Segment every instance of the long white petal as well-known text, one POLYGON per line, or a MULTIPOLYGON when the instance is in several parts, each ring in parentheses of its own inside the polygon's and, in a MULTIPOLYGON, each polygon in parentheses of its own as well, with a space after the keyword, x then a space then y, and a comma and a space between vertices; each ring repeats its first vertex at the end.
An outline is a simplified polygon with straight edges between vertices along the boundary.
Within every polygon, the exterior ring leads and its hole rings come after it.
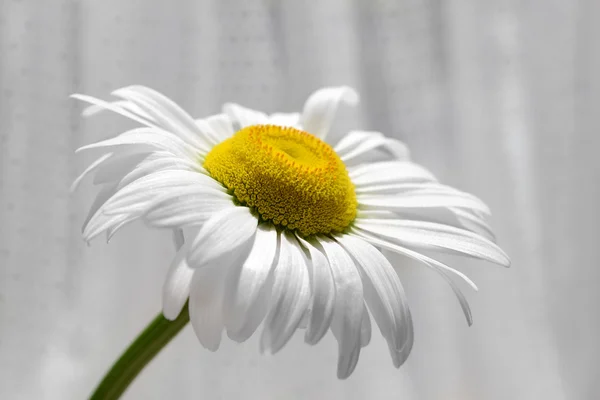
POLYGON ((140 150, 149 148, 168 151, 176 155, 193 161, 197 155, 199 153, 177 137, 172 135, 167 135, 154 128, 137 128, 123 133, 116 137, 80 147, 76 152, 99 148, 117 148, 125 146, 137 146, 140 150))
POLYGON ((405 344, 408 338, 409 322, 405 311, 408 307, 406 303, 406 295, 398 277, 389 261, 374 247, 366 241, 347 235, 339 235, 334 238, 354 257, 363 274, 363 282, 365 297, 367 304, 383 335, 392 345, 395 350, 400 350, 405 344))
POLYGON ((355 226, 366 231, 389 238, 394 241, 406 246, 437 250, 446 250, 489 261, 504 266, 510 266, 510 260, 501 248, 484 237, 466 230, 446 225, 423 221, 372 219, 360 219, 355 222, 355 226))
POLYGON ((216 135, 219 142, 227 139, 231 137, 235 132, 233 128, 232 122, 228 115, 221 113, 209 117, 204 120, 210 127, 216 135))
POLYGON ((296 128, 299 127, 300 119, 300 113, 275 113, 270 115, 269 115, 268 119, 270 124, 282 126, 288 126, 296 128))
POLYGON ((87 226, 92 219, 98 212, 98 211, 107 200, 114 195, 117 189, 117 182, 112 184, 108 184, 102 187, 96 196, 92 204, 84 221, 82 228, 82 233, 86 231, 87 226))
POLYGON ((339 104, 343 102, 349 105, 355 105, 359 102, 359 97, 355 90, 346 86, 340 87, 329 87, 320 89, 314 92, 306 101, 303 110, 300 123, 304 130, 322 139, 325 139, 333 122, 339 104))
POLYGON ((200 167, 184 159, 173 156, 166 152, 153 152, 132 167, 127 166, 114 175, 115 179, 119 175, 119 186, 123 187, 145 176, 169 170, 172 170, 174 174, 178 174, 182 176, 188 176, 197 183, 217 190, 225 192, 226 190, 223 186, 211 177, 203 172, 200 167), (127 174, 123 174, 126 170, 127 174))
POLYGON ((193 277, 191 285, 189 303, 190 321, 195 333, 202 345, 211 351, 215 351, 219 348, 223 326, 223 319, 222 308, 225 278, 228 271, 229 265, 213 265, 200 269, 194 269, 193 277))
MULTIPOLYGON (((124 176, 130 173, 147 158, 154 154, 154 151, 131 152, 132 151, 116 151, 113 156, 101 165, 98 168, 94 175, 93 183, 97 185, 122 180, 124 176)), ((164 152, 170 154, 172 153, 164 152)))
POLYGON ((225 103, 222 108, 223 113, 227 114, 233 121, 233 122, 239 126, 235 127, 234 125, 234 129, 241 129, 248 126, 257 125, 261 125, 268 124, 268 116, 264 113, 244 107, 240 105, 233 103, 225 103))
POLYGON ((77 189, 84 178, 88 175, 93 172, 113 156, 114 153, 107 153, 97 159, 86 168, 75 180, 70 187, 70 191, 73 192, 77 189))
POLYGON ((455 207, 476 210, 485 213, 489 212, 487 206, 479 201, 468 197, 463 197, 452 194, 431 194, 415 192, 411 192, 400 195, 389 195, 385 196, 369 195, 357 195, 357 200, 361 208, 366 209, 370 209, 374 208, 393 211, 414 208, 444 208, 455 207))
POLYGON ((189 296, 191 283, 194 270, 187 265, 186 256, 189 249, 189 242, 180 248, 171 264, 163 286, 163 300, 162 304, 163 314, 168 320, 174 320, 179 315, 189 296))
MULTIPOLYGON (((118 100, 110 102, 110 104, 123 110, 131 113, 149 122, 152 121, 151 116, 146 113, 141 109, 137 106, 129 101, 125 100, 118 100)), ((92 104, 84 109, 82 113, 83 117, 89 117, 97 114, 103 111, 109 111, 105 106, 96 104, 92 104)))
MULTIPOLYGON (((117 102, 108 102, 91 96, 80 94, 74 94, 69 97, 86 102, 100 108, 106 109, 126 117, 130 119, 150 127, 159 127, 156 124, 151 122, 147 119, 141 116, 137 115, 133 112, 124 108, 117 102)), ((84 110, 84 116, 92 115, 96 111, 88 109, 84 110)))
POLYGON ((454 214, 457 219, 460 226, 471 231, 479 234, 494 242, 496 241, 496 237, 488 223, 482 218, 474 214, 468 210, 464 210, 459 208, 450 208, 450 211, 454 214))
POLYGON ((205 223, 194 240, 188 258, 189 265, 194 268, 201 267, 235 248, 246 244, 254 235, 257 228, 258 220, 253 216, 248 208, 244 207, 236 207, 218 212, 205 223))
POLYGON ((150 205, 152 201, 168 193, 179 188, 201 192, 208 192, 215 196, 220 195, 225 198, 229 195, 219 190, 215 185, 215 181, 203 175, 189 171, 173 170, 165 170, 149 174, 138 179, 119 189, 112 198, 107 201, 104 207, 106 210, 127 207, 136 207, 140 213, 145 211, 145 208, 150 205))
POLYGON ((338 243, 326 237, 319 237, 318 241, 327 255, 336 287, 336 301, 331 328, 339 343, 338 378, 343 379, 347 378, 355 368, 360 351, 360 336, 363 306, 363 287, 360 275, 352 259, 338 243))
POLYGON ((271 224, 260 224, 257 230, 250 254, 241 266, 232 266, 225 288, 226 293, 225 297, 224 310, 228 335, 231 339, 242 342, 248 339, 255 331, 264 318, 267 310, 266 306, 271 292, 269 281, 273 276, 272 272, 276 259, 278 247, 278 237, 276 229, 271 224))
POLYGON ((143 216, 152 226, 161 227, 179 227, 196 226, 200 225, 217 213, 226 209, 236 207, 230 199, 212 196, 182 195, 173 200, 167 200, 160 198, 148 205, 147 210, 143 216))
POLYGON ((468 304, 464 296, 458 287, 449 276, 449 272, 461 278, 475 290, 477 290, 476 285, 464 274, 436 260, 414 251, 385 240, 370 235, 358 229, 354 228, 352 233, 378 247, 383 248, 419 261, 430 268, 439 273, 442 278, 448 282, 455 294, 458 300, 469 325, 472 325, 472 315, 468 304))
POLYGON ((206 139, 206 133, 201 131, 191 116, 170 99, 155 90, 139 85, 126 87, 113 91, 113 95, 123 98, 130 101, 142 110, 148 115, 165 130, 175 134, 188 144, 194 147, 206 150, 210 148, 206 139))
POLYGON ((395 139, 385 137, 381 132, 367 131, 350 131, 335 147, 334 149, 343 161, 347 162, 353 159, 377 148, 382 148, 389 152, 394 160, 401 161, 408 161, 410 158, 409 150, 405 144, 395 139))
POLYGON ((275 276, 272 293, 271 308, 265 320, 265 326, 261 338, 261 349, 270 349, 273 354, 279 351, 289 340, 297 328, 308 306, 310 298, 310 291, 308 271, 302 255, 300 246, 293 234, 285 232, 280 235, 280 250, 279 259, 274 272, 275 276))
POLYGON ((335 304, 336 292, 335 285, 329 263, 325 255, 314 246, 305 240, 300 238, 300 241, 310 254, 310 263, 312 275, 312 290, 311 311, 305 335, 305 342, 309 344, 317 344, 327 332, 330 326, 333 314, 335 304))
POLYGON ((450 207, 446 208, 410 208, 398 210, 379 210, 375 208, 364 210, 358 210, 356 219, 365 218, 390 219, 394 220, 403 219, 428 221, 465 229, 478 234, 494 242, 496 240, 491 228, 487 222, 473 210, 454 208, 456 207, 450 207))
POLYGON ((362 165, 349 169, 349 174, 352 181, 357 187, 374 185, 388 183, 435 182, 436 180, 433 174, 418 164, 406 161, 385 161, 362 165))

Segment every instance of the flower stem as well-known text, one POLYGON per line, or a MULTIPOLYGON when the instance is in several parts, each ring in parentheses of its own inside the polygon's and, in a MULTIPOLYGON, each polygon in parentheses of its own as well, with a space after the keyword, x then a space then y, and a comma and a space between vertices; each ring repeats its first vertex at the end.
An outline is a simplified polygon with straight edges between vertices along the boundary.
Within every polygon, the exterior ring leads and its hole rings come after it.
POLYGON ((96 389, 89 400, 107 400, 118 399, 140 372, 161 350, 166 345, 174 338, 189 321, 189 313, 187 303, 180 314, 173 322, 168 320, 160 313, 144 330, 113 365, 96 389))

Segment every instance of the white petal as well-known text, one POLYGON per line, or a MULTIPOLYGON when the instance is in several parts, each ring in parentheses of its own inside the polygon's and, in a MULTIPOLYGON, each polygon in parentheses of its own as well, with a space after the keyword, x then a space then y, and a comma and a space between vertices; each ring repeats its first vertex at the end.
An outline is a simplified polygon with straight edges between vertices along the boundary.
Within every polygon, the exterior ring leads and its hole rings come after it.
POLYGON ((70 191, 73 192, 78 188, 82 180, 88 175, 93 172, 103 164, 110 158, 113 156, 113 153, 107 153, 97 159, 86 168, 75 180, 71 186, 70 191))
POLYGON ((349 170, 349 174, 353 183, 357 186, 368 186, 377 184, 392 183, 429 182, 436 181, 435 177, 427 170, 421 166, 412 162, 400 161, 386 161, 367 164, 356 167, 349 170))
POLYGON ((389 261, 374 247, 366 241, 347 235, 340 235, 336 239, 356 261, 362 272, 365 298, 368 306, 380 329, 382 334, 395 350, 400 350, 407 341, 409 327, 406 312, 408 307, 404 290, 398 277, 389 261))
POLYGON ((275 263, 278 247, 278 237, 276 229, 271 224, 260 224, 257 229, 252 249, 248 257, 240 267, 232 266, 225 288, 226 292, 224 307, 228 335, 231 339, 242 342, 248 339, 255 331, 264 318, 267 310, 267 306, 271 289, 269 283, 272 283, 273 276, 272 271, 275 263))
POLYGON ((152 118, 154 122, 167 131, 174 133, 189 145, 206 150, 210 148, 206 139, 206 133, 199 128, 191 117, 180 107, 170 99, 155 90, 142 86, 130 86, 113 91, 113 95, 123 98, 130 101, 152 118))
POLYGON ((156 200, 172 191, 179 189, 191 190, 199 192, 209 193, 214 196, 220 196, 227 198, 227 194, 215 188, 215 181, 201 174, 189 171, 171 170, 166 170, 149 174, 138 179, 117 191, 114 196, 107 201, 103 209, 108 212, 129 207, 135 209, 141 214, 156 200))
POLYGON ((476 285, 464 274, 436 260, 414 251, 395 244, 386 240, 375 237, 355 228, 352 233, 378 247, 383 248, 419 261, 440 274, 444 280, 448 282, 458 299, 469 325, 472 325, 472 317, 470 309, 462 292, 450 278, 448 274, 451 273, 461 278, 475 290, 477 290, 476 285))
POLYGON ((223 186, 211 177, 198 169, 198 166, 184 159, 172 155, 167 152, 153 152, 143 159, 137 165, 131 166, 125 165, 122 169, 115 173, 113 177, 120 179, 119 186, 123 187, 145 176, 163 171, 172 170, 174 174, 190 177, 196 184, 207 186, 220 191, 225 192, 226 190, 223 186))
POLYGON ((489 212, 487 206, 478 200, 469 197, 459 196, 455 194, 433 194, 417 192, 409 192, 398 195, 357 195, 357 200, 361 208, 366 209, 399 210, 414 208, 444 208, 455 207, 475 210, 485 213, 489 212))
MULTIPOLYGON (((389 350, 392 357, 393 363, 396 368, 399 368, 407 360, 410 353, 413 347, 414 341, 414 330, 411 313, 409 307, 406 308, 408 331, 407 340, 404 346, 399 350, 394 349, 390 346, 389 350)), ((454 285, 454 283, 451 284, 454 285)))
POLYGON ((363 306, 363 288, 360 275, 352 259, 341 246, 331 239, 319 236, 318 240, 327 255, 336 287, 336 301, 331 328, 335 335, 339 345, 338 378, 343 379, 347 378, 355 368, 360 351, 360 337, 363 306))
MULTIPOLYGON (((119 100, 110 102, 113 106, 129 112, 149 122, 153 120, 151 117, 136 105, 126 100, 119 100)), ((82 113, 83 117, 89 117, 97 114, 103 111, 109 110, 103 105, 93 104, 84 109, 82 113)))
POLYGON ((358 210, 356 219, 364 218, 391 219, 398 220, 396 219, 419 220, 433 222, 465 229, 469 230, 495 242, 495 237, 488 223, 480 216, 475 214, 473 210, 469 210, 451 207, 447 208, 410 208, 392 211, 388 210, 366 209, 368 210, 358 210))
POLYGON ((100 208, 109 198, 113 196, 117 188, 117 183, 108 185, 102 187, 96 196, 96 197, 89 210, 85 220, 84 221, 82 229, 82 233, 85 232, 88 225, 91 220, 98 212, 100 208))
POLYGON ((201 269, 194 269, 193 279, 192 281, 189 301, 190 320, 195 333, 202 345, 212 351, 216 351, 220 344, 223 327, 223 319, 222 308, 225 276, 228 270, 228 265, 224 265, 218 263, 201 269))
POLYGON ((272 291, 271 308, 265 320, 265 326, 261 339, 261 349, 269 349, 276 354, 289 340, 297 328, 310 301, 310 291, 308 271, 302 255, 302 251, 299 244, 292 234, 285 232, 280 235, 280 255, 274 272, 275 278, 272 291))
POLYGON ((333 122, 338 107, 341 102, 354 106, 358 103, 359 97, 355 90, 349 87, 343 86, 341 87, 329 87, 318 90, 311 95, 305 103, 300 123, 304 130, 322 139, 325 139, 333 122))
MULTIPOLYGON (((494 242, 496 241, 495 235, 487 222, 482 218, 466 210, 458 208, 450 208, 450 210, 455 216, 458 220, 460 226, 473 232, 481 235, 494 242)), ((443 220, 438 222, 444 222, 443 220)))
POLYGON ((152 226, 161 227, 183 227, 200 225, 217 213, 224 210, 236 207, 231 200, 212 196, 184 195, 172 200, 165 200, 160 198, 149 205, 144 217, 152 226))
MULTIPOLYGON (((96 184, 111 183, 115 181, 119 181, 133 170, 142 162, 153 154, 153 152, 133 152, 125 150, 127 151, 118 151, 114 153, 114 156, 109 159, 99 167, 94 176, 93 183, 96 184)), ((172 153, 164 152, 168 154, 172 153)))
POLYGON ((76 152, 98 148, 110 148, 128 146, 137 146, 141 151, 145 149, 155 149, 167 151, 179 156, 190 160, 194 160, 198 153, 192 148, 175 136, 165 134, 154 128, 137 128, 121 134, 116 137, 91 144, 82 147, 76 150, 76 152))
POLYGON ((336 145, 334 149, 343 161, 347 162, 370 151, 380 147, 386 150, 390 153, 394 160, 401 161, 408 161, 410 158, 409 150, 405 144, 395 139, 385 137, 382 133, 370 131, 351 131, 336 145))
POLYGON ((188 263, 194 268, 201 267, 213 260, 234 249, 247 243, 254 235, 256 231, 258 222, 256 218, 251 213, 249 209, 245 207, 236 207, 218 212, 205 223, 193 242, 190 253, 188 257, 188 263))
POLYGON ((310 251, 310 264, 312 275, 312 290, 311 311, 305 335, 305 342, 309 344, 317 344, 327 332, 330 326, 333 314, 335 303, 335 285, 329 263, 325 255, 315 247, 305 240, 299 238, 300 242, 310 251))
POLYGON ((219 142, 227 139, 231 137, 235 132, 233 128, 232 122, 230 118, 225 114, 217 114, 204 119, 204 120, 211 128, 216 135, 219 140, 219 142))
POLYGON ((387 238, 404 245, 435 250, 446 250, 489 261, 504 266, 510 266, 510 261, 507 255, 494 243, 475 233, 446 225, 423 221, 366 219, 360 219, 354 222, 356 227, 387 238))
POLYGON ((474 198, 476 197, 467 193, 458 190, 452 187, 435 182, 420 182, 418 183, 392 183, 364 186, 356 191, 362 194, 398 194, 414 192, 425 193, 444 193, 461 195, 474 198))
MULTIPOLYGON (((69 97, 80 100, 104 109, 109 110, 126 117, 130 119, 150 127, 158 127, 157 125, 149 121, 145 118, 138 115, 122 107, 120 103, 116 102, 108 102, 91 96, 80 94, 74 94, 69 97)), ((96 112, 96 108, 91 110, 91 112, 89 108, 84 111, 84 116, 91 115, 96 112)))
POLYGON ((180 247, 171 265, 163 286, 163 300, 162 307, 165 318, 172 320, 176 319, 179 315, 189 296, 191 283, 194 270, 187 265, 186 256, 189 249, 189 243, 180 247))
POLYGON ((136 217, 132 217, 128 215, 121 215, 105 216, 104 214, 100 214, 101 217, 95 218, 96 214, 85 227, 83 234, 83 238, 87 243, 103 232, 107 231, 109 237, 116 232, 116 230, 122 227, 126 224, 133 221, 136 217))
POLYGON ((269 116, 269 124, 281 126, 287 126, 296 128, 299 127, 300 119, 300 113, 274 113, 269 116))
POLYGON ((239 126, 235 127, 234 125, 234 129, 241 129, 248 126, 257 125, 261 125, 268 124, 268 118, 266 114, 261 112, 250 109, 234 103, 227 103, 223 105, 223 113, 227 114, 233 121, 233 122, 239 126))

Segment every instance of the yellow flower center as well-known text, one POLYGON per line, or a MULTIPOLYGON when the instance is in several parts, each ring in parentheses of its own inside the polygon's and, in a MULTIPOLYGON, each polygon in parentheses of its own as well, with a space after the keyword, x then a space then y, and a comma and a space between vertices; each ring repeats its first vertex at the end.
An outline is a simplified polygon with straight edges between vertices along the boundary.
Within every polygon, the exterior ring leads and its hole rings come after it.
POLYGON ((311 134, 294 128, 269 125, 255 125, 241 129, 232 137, 215 146, 205 158, 204 166, 211 176, 230 190, 240 204, 250 207, 262 220, 269 221, 282 228, 294 230, 302 236, 342 232, 355 218, 357 207, 355 190, 342 161, 330 146, 311 134))

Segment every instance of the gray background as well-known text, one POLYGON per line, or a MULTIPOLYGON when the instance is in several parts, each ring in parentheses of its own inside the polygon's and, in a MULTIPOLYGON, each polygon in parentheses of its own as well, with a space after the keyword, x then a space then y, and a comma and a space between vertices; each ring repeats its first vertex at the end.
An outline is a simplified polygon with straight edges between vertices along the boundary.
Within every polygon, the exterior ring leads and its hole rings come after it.
POLYGON ((108 246, 100 239, 87 248, 80 238, 80 227, 95 192, 88 181, 76 195, 69 195, 69 184, 92 158, 73 154, 75 147, 116 134, 130 125, 108 114, 85 121, 78 116, 83 106, 66 96, 77 91, 102 97, 120 86, 138 83, 159 89, 198 117, 217 112, 222 102, 234 101, 268 111, 299 109, 307 95, 322 85, 352 84, 363 96, 358 112, 343 113, 338 128, 360 127, 379 130, 408 142, 415 159, 436 173, 445 182, 476 194, 490 204, 499 241, 514 261, 511 269, 447 258, 480 285, 480 293, 467 292, 476 322, 468 328, 450 289, 437 276, 416 265, 402 265, 401 271, 415 319, 416 341, 412 355, 400 371, 393 368, 383 340, 377 330, 350 380, 335 379, 336 345, 330 334, 315 348, 303 344, 299 335, 277 356, 260 356, 256 338, 240 345, 226 340, 217 354, 202 349, 189 327, 147 368, 126 394, 128 399, 546 399, 597 399, 600 349, 598 210, 600 166, 597 156, 600 96, 600 2, 594 0, 468 1, 451 0, 247 1, 0 0, 0 399, 84 399, 120 351, 159 310, 162 280, 173 251, 169 233, 135 225, 119 233, 108 246))

